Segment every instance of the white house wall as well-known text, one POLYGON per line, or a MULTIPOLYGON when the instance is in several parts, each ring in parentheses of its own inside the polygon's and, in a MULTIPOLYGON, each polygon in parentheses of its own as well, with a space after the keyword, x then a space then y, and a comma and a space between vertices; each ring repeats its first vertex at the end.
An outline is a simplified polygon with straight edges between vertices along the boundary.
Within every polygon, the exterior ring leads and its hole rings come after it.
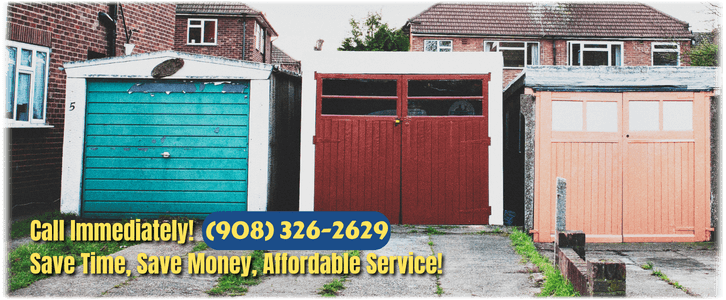
POLYGON ((502 75, 503 61, 501 53, 465 52, 437 53, 415 52, 312 52, 307 55, 302 65, 303 71, 301 134, 300 211, 314 211, 314 200, 315 146, 311 143, 315 134, 316 88, 315 73, 370 74, 481 74, 490 73, 488 102, 489 122, 489 134, 491 138, 491 145, 489 149, 489 202, 491 209, 490 224, 503 224, 503 178, 502 91, 502 75))

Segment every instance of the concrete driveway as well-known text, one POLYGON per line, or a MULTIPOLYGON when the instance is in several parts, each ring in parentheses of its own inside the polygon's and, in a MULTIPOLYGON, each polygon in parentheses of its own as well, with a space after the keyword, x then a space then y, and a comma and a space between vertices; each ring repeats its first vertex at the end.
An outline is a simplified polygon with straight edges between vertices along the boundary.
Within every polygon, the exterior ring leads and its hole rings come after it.
MULTIPOLYGON (((366 267, 365 256, 370 252, 383 256, 406 256, 411 251, 415 255, 428 256, 441 252, 443 256, 442 274, 438 276, 409 274, 371 275, 364 271, 346 278, 345 287, 338 295, 345 297, 438 297, 437 291, 441 291, 444 297, 534 296, 539 290, 528 272, 528 267, 520 262, 522 258, 512 250, 509 238, 501 234, 495 226, 431 227, 447 234, 426 234, 426 226, 407 226, 393 225, 391 239, 385 248, 373 251, 361 251, 362 268, 366 267)), ((88 297, 101 296, 134 296, 155 297, 159 296, 206 297, 205 291, 215 286, 217 275, 146 275, 131 277, 120 275, 85 275, 77 274, 73 276, 56 276, 36 282, 29 287, 11 292, 9 296, 61 296, 65 297, 82 296, 88 297)), ((248 297, 318 297, 322 286, 341 275, 309 275, 267 275, 259 285, 249 287, 248 297)), ((192 250, 193 242, 182 246, 175 243, 143 243, 113 254, 123 255, 129 263, 127 267, 135 272, 136 255, 141 252, 151 255, 184 255, 192 250)), ((206 255, 247 255, 250 251, 224 251, 206 250, 206 255)), ((283 252, 296 256, 307 255, 317 252, 322 255, 334 252, 340 253, 345 251, 270 251, 283 252)), ((199 230, 195 234, 195 241, 203 240, 199 230)))

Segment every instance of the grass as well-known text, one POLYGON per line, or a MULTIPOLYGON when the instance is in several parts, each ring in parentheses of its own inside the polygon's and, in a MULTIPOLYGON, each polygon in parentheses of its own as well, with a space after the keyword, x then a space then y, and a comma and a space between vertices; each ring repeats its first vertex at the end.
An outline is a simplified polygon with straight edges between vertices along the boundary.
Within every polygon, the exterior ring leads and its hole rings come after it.
POLYGON ((332 297, 337 296, 337 294, 340 290, 345 289, 344 285, 343 284, 346 280, 346 278, 341 278, 339 279, 335 279, 332 281, 323 285, 323 287, 319 293, 320 294, 325 297, 332 297))
POLYGON ((435 235, 442 235, 446 233, 441 231, 440 231, 433 227, 430 227, 430 226, 426 228, 426 233, 430 235, 434 234, 435 235))
POLYGON ((261 276, 264 266, 264 251, 260 250, 256 250, 251 254, 252 258, 252 269, 249 276, 243 277, 238 274, 226 274, 219 278, 216 286, 205 292, 210 295, 221 296, 225 295, 234 296, 244 295, 248 291, 248 287, 256 285, 261 282, 261 276), (252 270, 256 270, 258 275, 259 276, 251 277, 252 270))
MULTIPOLYGON (((698 297, 699 295, 693 292, 687 288, 681 285, 676 281, 674 281, 669 278, 662 272, 658 269, 653 269, 652 273, 651 274, 658 277, 662 280, 671 285, 683 291, 687 294, 691 296, 695 296, 698 297)), ((652 268, 653 264, 650 262, 648 262, 652 268)))
MULTIPOLYGON (((346 282, 349 275, 346 274, 339 279, 333 279, 332 281, 325 284, 323 286, 318 293, 325 297, 333 297, 337 296, 339 291, 345 289, 344 282, 346 282)), ((360 257, 360 250, 350 250, 346 252, 351 257, 355 256, 360 257)))
POLYGON ((429 246, 433 246, 435 244, 431 241, 429 241, 428 244, 429 246))
POLYGON ((452 229, 461 228, 461 226, 453 225, 435 225, 439 228, 446 229, 452 229))
POLYGON ((38 253, 42 256, 74 256, 76 266, 83 264, 80 254, 94 252, 96 256, 105 256, 116 252, 122 249, 132 245, 138 244, 140 242, 128 242, 124 241, 116 242, 112 241, 106 242, 72 242, 68 236, 65 241, 38 243, 30 243, 19 246, 9 254, 10 264, 10 290, 13 291, 28 286, 34 282, 52 276, 43 274, 33 274, 29 271, 32 264, 30 260, 30 255, 34 253, 38 253))
POLYGON ((209 248, 209 246, 204 242, 197 242, 194 247, 193 246, 192 252, 196 252, 205 250, 209 248))
POLYGON ((11 238, 14 239, 30 236, 30 225, 33 220, 38 220, 43 223, 47 222, 51 222, 53 220, 62 220, 69 221, 76 218, 76 215, 72 214, 64 214, 57 211, 52 211, 54 212, 49 212, 33 217, 26 219, 21 221, 13 222, 11 226, 11 238))
POLYGON ((437 289, 436 294, 440 296, 444 293, 444 292, 440 285, 437 285, 437 289))
POLYGON ((541 256, 537 251, 530 237, 525 233, 515 228, 509 236, 517 253, 530 261, 544 273, 545 280, 543 286, 540 296, 554 296, 558 297, 569 296, 579 296, 579 294, 568 280, 551 264, 547 258, 541 256))
POLYGON ((653 269, 653 263, 649 261, 645 263, 646 264, 641 265, 641 268, 645 270, 649 270, 653 269))

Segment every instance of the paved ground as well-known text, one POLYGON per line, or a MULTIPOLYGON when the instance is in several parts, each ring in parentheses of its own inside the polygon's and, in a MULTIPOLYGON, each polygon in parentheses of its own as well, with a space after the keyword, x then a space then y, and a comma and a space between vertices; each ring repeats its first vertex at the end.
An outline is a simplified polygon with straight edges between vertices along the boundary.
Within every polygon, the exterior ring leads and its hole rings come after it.
MULTIPOLYGON (((425 256, 441 252, 444 258, 442 275, 370 275, 362 269, 360 274, 348 276, 345 283, 346 288, 338 295, 344 297, 436 297, 437 287, 441 288, 443 297, 534 297, 541 289, 536 285, 541 275, 529 273, 533 266, 521 264, 521 258, 513 250, 507 237, 497 233, 499 226, 468 226, 456 228, 437 228, 445 235, 427 235, 424 226, 393 226, 388 246, 378 250, 361 252, 363 262, 370 251, 380 256, 415 254, 425 256)), ((700 296, 717 296, 720 273, 718 251, 711 243, 682 244, 588 244, 588 258, 608 258, 623 260, 627 266, 627 295, 635 297, 689 297, 686 293, 667 284, 639 266, 649 261, 666 275, 700 296)), ((218 275, 145 275, 134 277, 107 275, 77 275, 71 276, 55 276, 35 283, 29 287, 11 292, 9 296, 61 296, 65 297, 130 296, 156 297, 160 296, 187 297, 207 297, 206 291, 215 286, 218 275)), ((265 277, 259 285, 250 287, 247 296, 256 297, 316 297, 324 284, 342 276, 336 275, 275 275, 265 277)), ((152 255, 185 255, 193 249, 194 243, 183 245, 175 243, 143 243, 123 250, 113 255, 123 255, 128 262, 127 268, 136 272, 136 255, 143 252, 152 255)), ((204 252, 208 255, 248 255, 250 251, 221 251, 209 250, 204 252)), ((542 254, 552 257, 551 244, 537 244, 542 254)), ((314 251, 284 251, 291 255, 310 255, 314 251)), ((196 226, 195 241, 202 241, 201 226, 196 226)), ((17 245, 20 241, 14 241, 7 246, 17 245)), ((332 251, 317 251, 323 255, 332 251)))
MULTIPOLYGON (((716 297, 721 294, 720 289, 720 265, 719 252, 714 243, 624 243, 620 244, 586 244, 586 259, 610 259, 626 263, 627 280, 626 296, 631 297, 687 297, 691 296, 716 297), (670 279, 677 282, 691 291, 691 295, 669 284, 652 274, 653 270, 648 270, 641 268, 649 262, 653 263, 653 269, 659 270, 670 279)), ((553 244, 537 244, 539 252, 553 260, 553 244)))

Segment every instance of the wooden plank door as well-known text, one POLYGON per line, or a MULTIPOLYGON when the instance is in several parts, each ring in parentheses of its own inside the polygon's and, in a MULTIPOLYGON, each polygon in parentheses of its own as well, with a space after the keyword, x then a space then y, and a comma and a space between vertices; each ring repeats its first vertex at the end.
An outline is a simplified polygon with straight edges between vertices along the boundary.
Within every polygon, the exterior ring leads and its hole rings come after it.
POLYGON ((555 229, 556 195, 555 186, 557 177, 565 178, 567 182, 567 230, 583 230, 587 235, 587 242, 622 242, 622 194, 621 117, 622 97, 620 93, 546 92, 541 92, 537 113, 538 127, 536 146, 535 177, 535 213, 534 218, 536 231, 535 242, 550 242, 554 240, 555 229))
POLYGON ((116 218, 157 217, 161 215, 183 215, 203 218, 214 211, 243 211, 247 209, 247 180, 249 92, 249 82, 213 84, 164 80, 160 81, 89 81, 88 85, 84 159, 82 216, 94 218, 116 218))
POLYGON ((681 242, 705 240, 707 235, 708 192, 708 123, 709 119, 707 101, 702 95, 690 92, 664 93, 624 93, 624 125, 626 129, 624 137, 624 156, 623 223, 623 242, 681 242))
POLYGON ((488 224, 491 209, 488 200, 488 149, 490 142, 488 134, 487 89, 489 75, 463 76, 421 76, 406 76, 403 83, 404 99, 403 121, 402 152, 402 222, 409 224, 488 224))
POLYGON ((378 75, 316 74, 318 93, 315 145, 315 211, 360 211, 369 210, 383 212, 391 223, 426 224, 487 224, 490 213, 488 202, 488 138, 487 87, 490 75, 445 76, 378 75))
POLYGON ((398 99, 400 84, 399 76, 383 75, 349 75, 333 74, 317 75, 317 113, 315 144, 315 211, 377 211, 383 213, 391 223, 397 224, 400 219, 400 192, 401 126, 396 123, 399 118, 397 114, 400 105, 398 99))

